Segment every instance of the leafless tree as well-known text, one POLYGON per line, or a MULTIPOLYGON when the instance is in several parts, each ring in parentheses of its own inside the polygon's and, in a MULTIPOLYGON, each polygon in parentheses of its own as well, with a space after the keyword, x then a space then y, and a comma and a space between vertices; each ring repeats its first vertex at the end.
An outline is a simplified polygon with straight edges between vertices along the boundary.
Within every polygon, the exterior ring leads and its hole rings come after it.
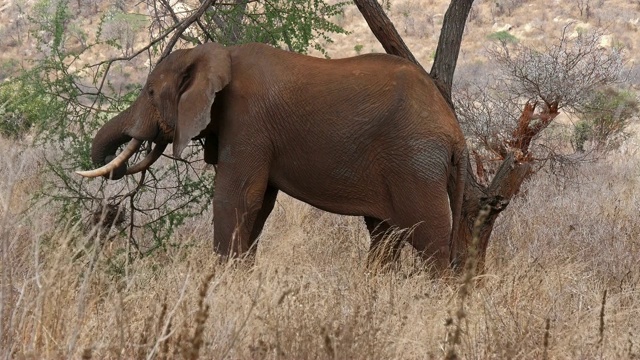
POLYGON ((504 84, 504 91, 515 97, 525 99, 534 97, 543 101, 547 104, 558 103, 558 108, 581 109, 597 89, 621 81, 624 71, 624 64, 621 49, 601 46, 603 33, 599 31, 577 31, 572 35, 569 30, 574 30, 572 24, 565 26, 557 41, 548 41, 541 50, 520 44, 510 44, 502 43, 495 47, 489 49, 489 57, 499 68, 497 81, 504 84))
MULTIPOLYGON (((575 37, 569 36, 569 24, 563 30, 558 40, 549 42, 539 50, 522 44, 499 43, 488 51, 489 61, 495 69, 486 75, 487 80, 479 84, 460 80, 456 85, 456 106, 458 117, 471 142, 476 168, 476 173, 481 181, 485 182, 509 152, 516 152, 519 161, 535 162, 536 168, 551 162, 560 166, 571 166, 592 158, 593 153, 582 152, 577 154, 566 140, 566 132, 542 132, 553 125, 553 121, 562 109, 576 114, 588 111, 593 98, 604 87, 621 81, 624 76, 624 65, 620 50, 600 46, 601 33, 597 31, 577 33, 575 37)), ((610 131, 621 130, 609 126, 610 131)))

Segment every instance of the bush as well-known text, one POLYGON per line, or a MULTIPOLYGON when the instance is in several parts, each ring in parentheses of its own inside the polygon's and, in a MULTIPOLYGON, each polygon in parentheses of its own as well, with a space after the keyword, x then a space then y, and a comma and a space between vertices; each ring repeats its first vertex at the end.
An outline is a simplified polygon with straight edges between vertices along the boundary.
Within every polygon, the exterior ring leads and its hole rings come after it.
POLYGON ((33 83, 29 81, 29 77, 30 73, 24 73, 21 77, 5 81, 0 87, 0 135, 14 139, 19 139, 26 135, 34 126, 43 124, 48 120, 51 113, 57 108, 56 99, 44 92, 39 87, 37 83, 33 83))
POLYGON ((16 110, 11 98, 8 99, 2 88, 0 91, 0 135, 13 139, 21 138, 31 127, 32 123, 23 113, 14 111, 16 110))
POLYGON ((609 150, 620 145, 621 142, 628 137, 627 128, 631 119, 638 114, 640 107, 638 101, 632 92, 610 88, 606 88, 595 93, 595 94, 581 111, 581 120, 576 124, 573 137, 574 141, 574 145, 577 151, 583 151, 587 141, 591 141, 595 150, 609 150))
POLYGON ((502 43, 509 44, 513 44, 518 43, 518 39, 513 35, 507 31, 500 31, 488 35, 488 39, 498 41, 502 43))

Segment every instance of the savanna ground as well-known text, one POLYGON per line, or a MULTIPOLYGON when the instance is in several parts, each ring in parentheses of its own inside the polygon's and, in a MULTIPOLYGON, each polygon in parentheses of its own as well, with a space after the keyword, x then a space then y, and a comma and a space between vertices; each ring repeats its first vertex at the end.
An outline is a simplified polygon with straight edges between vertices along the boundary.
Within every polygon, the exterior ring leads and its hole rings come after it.
MULTIPOLYGON (((532 177, 499 218, 489 246, 485 275, 469 285, 469 295, 460 297, 461 279, 434 279, 408 248, 403 254, 401 270, 373 275, 365 266, 369 238, 361 219, 325 213, 281 195, 262 236, 255 266, 217 264, 211 248, 211 213, 193 218, 180 229, 167 249, 128 263, 126 239, 99 240, 102 231, 83 224, 57 222, 56 208, 29 197, 47 183, 43 158, 54 159, 56 151, 0 138, 0 250, 0 353, 5 358, 260 358, 415 359, 452 357, 481 358, 640 358, 640 143, 635 135, 619 149, 596 162, 583 164, 571 176, 562 178, 542 170, 532 177)), ((521 5, 496 11, 492 2, 476 1, 463 42, 459 74, 481 77, 486 37, 508 25, 518 38, 541 42, 553 37, 569 21, 584 21, 585 26, 609 25, 610 40, 624 43, 632 56, 638 46, 636 2, 593 1, 590 19, 580 15, 575 2, 501 1, 521 5)), ((445 1, 393 1, 389 13, 425 67, 434 51, 445 1), (425 7, 437 9, 424 18, 417 15, 425 7)), ((338 38, 328 49, 333 56, 381 50, 352 6, 341 21, 353 34, 338 38)), ((16 56, 16 47, 4 52, 4 56, 16 56)))
POLYGON ((49 207, 27 206, 27 195, 43 181, 37 174, 41 149, 19 149, 15 144, 2 139, 0 150, 3 154, 0 175, 0 232, 2 247, 0 312, 2 320, 1 348, 5 358, 176 358, 331 358, 442 358, 453 342, 456 324, 461 319, 460 343, 453 350, 462 358, 636 358, 640 356, 640 197, 638 145, 630 144, 625 152, 612 155, 600 163, 586 165, 580 175, 568 183, 541 171, 526 184, 526 196, 517 197, 499 220, 489 247, 486 273, 461 303, 459 279, 434 279, 406 248, 399 271, 373 275, 364 267, 368 244, 367 233, 360 219, 326 214, 282 195, 264 232, 255 267, 219 265, 212 256, 210 215, 194 218, 175 238, 176 246, 126 265, 123 240, 113 240, 98 248, 95 233, 75 224, 57 224, 49 207))

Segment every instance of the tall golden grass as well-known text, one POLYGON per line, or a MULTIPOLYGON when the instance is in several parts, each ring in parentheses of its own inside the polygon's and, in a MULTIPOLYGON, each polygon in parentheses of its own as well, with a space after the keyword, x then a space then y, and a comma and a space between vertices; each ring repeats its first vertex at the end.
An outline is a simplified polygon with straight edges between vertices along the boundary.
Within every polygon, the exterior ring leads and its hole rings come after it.
POLYGON ((500 218, 490 243, 486 272, 481 281, 467 282, 467 290, 460 295, 461 279, 434 279, 406 248, 399 269, 373 275, 366 267, 368 235, 360 219, 324 213, 282 195, 262 237, 255 265, 218 263, 212 252, 210 215, 192 219, 173 239, 180 245, 127 264, 124 240, 110 241, 99 248, 95 233, 83 231, 78 224, 59 224, 54 221, 56 208, 36 206, 26 209, 27 193, 39 186, 36 149, 17 150, 15 145, 2 139, 0 165, 0 276, 0 353, 5 358, 57 359, 61 358, 226 359, 323 359, 528 358, 638 358, 640 354, 640 158, 613 154, 603 162, 584 166, 580 176, 564 181, 543 173, 536 174, 500 218))

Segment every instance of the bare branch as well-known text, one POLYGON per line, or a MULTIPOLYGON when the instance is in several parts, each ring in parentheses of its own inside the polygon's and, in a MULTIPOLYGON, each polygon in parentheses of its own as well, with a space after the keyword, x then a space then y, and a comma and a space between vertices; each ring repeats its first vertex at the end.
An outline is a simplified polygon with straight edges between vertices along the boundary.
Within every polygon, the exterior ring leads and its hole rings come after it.
POLYGON ((180 22, 178 26, 175 28, 175 32, 169 40, 166 45, 158 61, 160 61, 169 55, 175 45, 182 34, 188 27, 199 19, 205 12, 209 7, 215 4, 216 0, 205 0, 200 6, 197 11, 193 13, 187 18, 180 22))
POLYGON ((583 107, 585 103, 598 88, 620 82, 623 78, 624 66, 621 51, 615 48, 606 48, 600 45, 603 32, 575 30, 577 35, 569 34, 569 24, 563 29, 559 41, 547 45, 541 50, 519 44, 514 45, 502 44, 488 50, 489 54, 501 70, 502 81, 505 90, 521 98, 530 99, 534 97, 543 101, 549 106, 553 103, 557 103, 559 109, 566 107, 577 110, 583 107))
POLYGON ((384 11, 381 5, 375 0, 355 0, 354 2, 362 14, 373 33, 380 42, 387 53, 405 58, 421 66, 406 45, 393 24, 384 11))
POLYGON ((517 152, 517 160, 523 162, 528 162, 533 160, 530 150, 530 146, 533 139, 540 134, 541 131, 548 127, 551 122, 558 114, 558 107, 557 103, 553 103, 549 106, 545 105, 543 110, 537 114, 535 113, 537 102, 527 102, 525 105, 518 122, 518 125, 512 133, 511 139, 509 139, 507 143, 509 147, 517 152))

